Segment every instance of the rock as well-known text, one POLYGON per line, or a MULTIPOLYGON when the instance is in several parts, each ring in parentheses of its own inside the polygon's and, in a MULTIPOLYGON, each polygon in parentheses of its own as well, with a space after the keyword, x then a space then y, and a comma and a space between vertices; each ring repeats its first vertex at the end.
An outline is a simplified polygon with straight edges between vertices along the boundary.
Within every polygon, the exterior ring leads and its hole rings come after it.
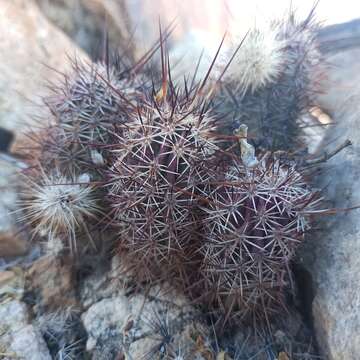
POLYGON ((43 256, 37 260, 27 269, 25 274, 26 280, 26 286, 25 286, 28 297, 32 298, 30 302, 34 304, 33 311, 36 313, 48 312, 55 311, 60 308, 75 306, 77 302, 76 300, 75 287, 72 264, 71 259, 65 258, 61 259, 53 256, 43 256))
MULTIPOLYGON (((15 141, 12 148, 16 151, 21 145, 22 132, 28 131, 27 126, 35 123, 40 126, 38 118, 47 119, 46 107, 37 106, 42 96, 48 91, 45 87, 45 82, 57 82, 61 77, 59 73, 69 71, 71 66, 68 56, 72 57, 76 55, 80 60, 88 61, 86 55, 73 44, 64 34, 49 23, 32 0, 16 0, 12 1, 0 0, 0 31, 2 35, 0 43, 0 127, 5 128, 15 133, 15 141)), ((13 257, 26 254, 28 248, 27 239, 15 224, 16 196, 16 179, 14 166, 9 165, 10 161, 0 160, 0 185, 1 189, 0 208, 0 257, 13 257)))
POLYGON ((56 82, 60 77, 59 73, 69 71, 71 66, 68 56, 72 57, 76 54, 79 59, 87 60, 86 55, 71 42, 68 37, 46 20, 35 3, 31 0, 0 0, 0 31, 2 35, 0 43, 0 52, 1 56, 0 67, 0 126, 13 131, 17 134, 27 126, 30 122, 35 123, 34 117, 45 116, 43 109, 35 105, 40 103, 41 96, 48 91, 45 87, 45 82, 56 82), (29 116, 30 112, 33 116, 29 116))
MULTIPOLYGON (((357 290, 360 285, 360 260, 358 254, 360 250, 360 227, 358 210, 350 212, 344 212, 340 210, 335 216, 324 218, 319 226, 322 230, 319 235, 309 239, 308 247, 304 248, 303 262, 312 276, 313 283, 314 299, 312 309, 317 336, 320 345, 329 360, 352 359, 357 359, 360 352, 360 295, 357 290)), ((358 119, 360 108, 356 103, 351 103, 344 113, 338 111, 334 113, 334 119, 338 123, 337 128, 332 128, 332 132, 324 141, 332 143, 340 138, 350 138, 353 143, 352 147, 344 150, 329 161, 326 165, 326 175, 319 184, 326 188, 324 196, 332 201, 331 207, 338 208, 345 208, 360 204, 360 194, 357 184, 360 174, 360 123, 358 119)))
POLYGON ((124 270, 121 265, 121 259, 116 255, 111 262, 111 268, 107 271, 98 271, 84 279, 80 289, 80 298, 82 306, 85 310, 81 317, 83 325, 88 335, 86 349, 93 359, 110 359, 125 353, 132 359, 140 359, 159 343, 159 335, 154 327, 157 321, 170 321, 172 330, 177 334, 182 331, 195 315, 196 311, 189 304, 185 297, 170 289, 169 285, 161 287, 155 286, 148 291, 147 297, 140 293, 135 293, 126 285, 131 284, 131 279, 124 275, 124 270))
MULTIPOLYGON (((171 47, 170 56, 174 65, 172 75, 182 81, 184 75, 189 72, 192 74, 195 69, 194 59, 199 58, 205 47, 205 51, 200 67, 201 75, 205 76, 224 33, 228 28, 228 20, 226 11, 221 1, 212 2, 208 4, 204 1, 201 6, 193 8, 190 0, 186 0, 176 5, 170 2, 162 0, 151 1, 123 0, 36 0, 45 15, 60 28, 94 59, 101 57, 103 51, 104 29, 107 28, 111 47, 116 50, 124 51, 135 59, 140 59, 159 38, 158 20, 159 14, 158 9, 161 9, 161 20, 163 29, 170 25, 176 17, 176 26, 172 29, 169 43, 171 47), (213 21, 207 21, 211 17, 213 21)), ((243 36, 249 27, 244 26, 243 36)), ((248 19, 245 15, 241 20, 248 19)))
POLYGON ((13 133, 3 128, 0 128, 0 151, 2 152, 6 152, 8 151, 13 140, 13 133))
POLYGON ((340 52, 350 48, 358 47, 360 44, 360 19, 355 19, 346 23, 337 21, 335 23, 320 29, 318 36, 321 44, 321 50, 325 53, 329 53, 340 52))
POLYGON ((86 340, 86 333, 84 333, 80 318, 80 310, 72 307, 65 308, 61 308, 54 312, 50 312, 44 313, 34 319, 32 323, 41 333, 45 340, 51 355, 53 359, 83 359, 83 352, 86 340))
POLYGON ((287 312, 282 313, 281 316, 276 316, 271 319, 270 323, 271 331, 267 327, 265 331, 255 327, 250 323, 245 323, 235 328, 228 338, 223 337, 221 346, 226 349, 233 349, 237 355, 236 359, 253 359, 264 360, 275 359, 279 360, 281 353, 289 355, 289 359, 314 359, 319 357, 314 345, 313 333, 304 322, 301 314, 293 307, 289 307, 287 312), (262 331, 265 336, 258 336, 262 331))
POLYGON ((92 359, 105 359, 116 358, 120 353, 127 354, 134 359, 140 359, 156 348, 162 340, 162 335, 160 329, 165 327, 165 331, 171 332, 169 342, 175 341, 175 336, 184 331, 187 325, 192 322, 196 312, 190 305, 186 304, 182 296, 177 297, 170 293, 167 299, 163 293, 159 298, 154 295, 162 292, 158 289, 146 297, 141 294, 133 294, 129 296, 117 294, 113 297, 103 299, 93 304, 81 316, 84 327, 88 335, 86 350, 91 353, 92 359), (179 297, 180 301, 176 301, 179 297))
POLYGON ((51 0, 35 0, 47 18, 66 33, 77 45, 88 53, 93 59, 97 59, 102 56, 104 36, 105 31, 108 31, 109 40, 112 47, 119 50, 128 45, 131 35, 132 29, 129 23, 125 1, 113 0, 51 0))
POLYGON ((5 301, 0 304, 0 320, 1 318, 0 327, 0 335, 1 335, 9 331, 13 332, 18 330, 28 324, 29 318, 26 305, 18 300, 13 300, 11 301, 5 301))
POLYGON ((11 359, 38 360, 52 359, 52 355, 57 359, 73 356, 77 358, 78 349, 84 347, 84 335, 78 314, 78 310, 73 306, 76 301, 71 262, 66 258, 62 260, 58 258, 47 256, 34 261, 29 267, 24 269, 25 265, 14 267, 10 270, 0 272, 0 358, 3 353, 11 359), (15 299, 21 299, 27 302, 28 306, 23 302, 15 299))
MULTIPOLYGON (((0 203, 0 257, 11 257, 23 255, 28 251, 28 242, 24 234, 20 232, 16 225, 16 214, 12 214, 16 209, 16 202, 17 200, 16 189, 14 185, 15 167, 0 159, 0 188, 5 190, 1 192, 0 203)), ((0 121, 1 123, 1 116, 0 121)))
POLYGON ((17 268, 12 271, 0 271, 0 300, 4 298, 20 299, 22 297, 24 290, 24 276, 23 272, 21 268, 17 268))
POLYGON ((37 329, 33 326, 29 324, 29 317, 26 305, 18 300, 0 302, 0 356, 5 359, 38 360, 51 360, 51 358, 43 338, 37 329))
POLYGON ((27 325, 12 335, 12 339, 9 344, 8 351, 13 352, 16 359, 29 360, 52 360, 50 354, 45 342, 40 333, 38 329, 31 325, 27 325))
POLYGON ((360 48, 358 47, 327 56, 327 61, 331 66, 326 73, 327 78, 323 79, 321 86, 322 89, 327 89, 327 91, 318 97, 318 105, 329 114, 332 115, 340 109, 343 109, 347 101, 355 92, 359 93, 359 76, 356 75, 360 73, 360 65, 358 61, 356 61, 360 55, 360 48))
POLYGON ((2 288, 8 284, 14 277, 15 279, 15 273, 11 271, 1 271, 0 274, 0 288, 2 288))
MULTIPOLYGON (((173 338, 167 344, 163 338, 159 352, 165 352, 168 356, 170 358, 205 360, 215 359, 215 355, 214 350, 210 343, 209 329, 202 323, 195 321, 184 324, 173 334, 173 338)), ((133 356, 134 359, 138 358, 137 355, 142 356, 152 350, 156 345, 159 349, 159 334, 154 333, 147 338, 144 338, 150 340, 148 343, 138 344, 140 341, 131 344, 129 353, 133 356)), ((216 359, 226 359, 225 357, 221 357, 221 350, 217 355, 216 359)), ((171 322, 170 324, 170 334, 171 332, 171 322)), ((224 351, 222 356, 225 356, 224 351)))
POLYGON ((114 336, 118 342, 122 327, 123 328, 128 317, 131 313, 131 308, 128 299, 124 296, 114 298, 104 299, 93 305, 89 309, 89 310, 82 315, 82 320, 85 328, 88 334, 87 351, 92 351, 96 348, 104 347, 108 347, 113 340, 114 336))
POLYGON ((159 340, 148 337, 145 337, 130 344, 129 354, 130 353, 132 358, 136 359, 140 359, 147 355, 152 353, 153 349, 155 349, 160 346, 161 346, 161 342, 159 340))
POLYGON ((121 264, 120 257, 114 256, 111 261, 111 267, 108 271, 104 271, 101 267, 95 272, 87 277, 82 279, 80 286, 80 300, 84 308, 87 309, 95 303, 105 298, 118 296, 119 295, 125 295, 126 286, 131 280, 124 274, 124 270, 121 264))
POLYGON ((0 231, 0 256, 5 258, 18 256, 23 255, 27 252, 28 248, 28 243, 25 237, 20 234, 15 233, 16 228, 12 228, 7 231, 0 231))
MULTIPOLYGON (((359 210, 347 211, 339 210, 335 215, 323 217, 317 227, 322 231, 314 234, 309 238, 301 254, 301 259, 312 280, 312 285, 308 280, 309 291, 313 292, 312 313, 318 342, 328 360, 358 359, 360 352, 360 294, 358 290, 360 286, 360 233, 359 210)), ((360 95, 358 63, 359 48, 355 50, 336 55, 332 58, 335 65, 330 76, 332 80, 332 86, 329 90, 329 94, 322 97, 323 106, 331 112, 336 125, 329 127, 323 144, 338 144, 349 138, 354 145, 345 149, 329 160, 324 166, 321 178, 318 182, 319 187, 324 188, 324 197, 331 203, 326 206, 342 209, 360 205, 360 191, 358 186, 360 174, 360 95)))

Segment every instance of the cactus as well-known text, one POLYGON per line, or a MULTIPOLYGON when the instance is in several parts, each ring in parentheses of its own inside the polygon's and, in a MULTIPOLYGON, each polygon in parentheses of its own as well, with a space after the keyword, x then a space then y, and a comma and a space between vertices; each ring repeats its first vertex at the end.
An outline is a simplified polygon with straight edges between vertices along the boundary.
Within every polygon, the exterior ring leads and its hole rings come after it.
MULTIPOLYGON (((89 226, 92 220, 96 219, 100 213, 100 208, 96 197, 89 182, 89 178, 87 174, 77 177, 76 176, 68 177, 62 175, 58 169, 53 169, 48 175, 40 166, 40 170, 33 169, 30 174, 23 174, 22 189, 20 193, 20 206, 24 212, 23 221, 32 225, 34 235, 46 236, 49 242, 54 243, 57 238, 61 239, 64 246, 69 248, 72 252, 76 251, 78 232, 82 230, 89 234, 89 226)), ((62 252, 62 247, 57 244, 58 252, 62 252)), ((89 235, 89 240, 92 240, 89 235)))
MULTIPOLYGON (((248 92, 252 94, 258 89, 263 87, 269 83, 273 83, 280 75, 285 62, 284 55, 284 50, 286 42, 277 38, 276 33, 271 29, 252 28, 247 34, 243 40, 241 46, 229 68, 225 75, 226 83, 234 79, 235 92, 241 96, 248 92)), ((235 44, 241 41, 240 39, 232 40, 235 44)))
MULTIPOLYGON (((309 112, 312 107, 316 105, 315 96, 319 89, 318 83, 324 63, 318 49, 315 35, 318 27, 314 20, 313 9, 305 21, 298 21, 293 11, 285 21, 274 21, 267 27, 250 30, 243 42, 222 82, 222 89, 217 96, 218 110, 221 114, 229 114, 227 127, 233 130, 243 123, 247 124, 251 130, 252 140, 256 147, 272 151, 282 150, 293 151, 303 147, 303 129, 307 124, 304 118, 309 112)), ((234 47, 238 45, 239 40, 235 40, 234 47)))
POLYGON ((115 65, 93 64, 80 64, 74 60, 72 77, 65 75, 62 85, 52 88, 54 95, 46 98, 45 102, 52 115, 52 120, 42 128, 29 134, 31 145, 31 152, 25 149, 29 169, 25 170, 22 177, 20 206, 23 211, 23 220, 31 225, 35 234, 46 238, 45 249, 58 253, 62 251, 62 247, 70 249, 72 253, 76 252, 78 239, 85 237, 92 247, 96 248, 92 233, 94 229, 94 220, 99 221, 103 216, 101 211, 103 194, 96 181, 102 181, 102 171, 106 162, 99 145, 107 144, 111 130, 115 124, 126 122, 129 109, 135 107, 136 97, 141 93, 136 89, 145 86, 145 76, 136 76, 130 68, 122 72, 115 65))
POLYGON ((195 187, 198 183, 205 182, 208 175, 201 164, 212 158, 217 148, 216 140, 211 136, 215 129, 214 120, 204 108, 205 104, 195 87, 182 92, 175 88, 171 81, 164 82, 160 92, 152 94, 138 106, 137 112, 133 114, 133 118, 126 124, 117 126, 113 142, 110 147, 111 156, 107 187, 112 210, 113 224, 119 224, 119 251, 125 254, 135 268, 135 273, 143 279, 151 278, 156 274, 157 279, 162 274, 168 276, 174 272, 184 278, 186 264, 190 262, 189 256, 197 243, 199 220, 197 216, 195 187))
POLYGON ((232 318, 266 320, 273 314, 286 307, 284 301, 285 289, 291 285, 290 263, 309 226, 309 218, 316 208, 320 200, 317 193, 313 191, 307 186, 301 171, 294 166, 285 166, 278 160, 267 153, 257 161, 254 160, 254 150, 246 140, 247 129, 243 125, 239 134, 243 136, 240 141, 242 160, 234 160, 227 164, 224 178, 215 179, 211 192, 208 196, 208 205, 202 208, 206 214, 203 220, 205 238, 201 250, 203 257, 203 264, 201 270, 207 290, 206 295, 210 307, 221 313, 225 322, 232 318))
POLYGON ((99 63, 91 65, 81 64, 74 62, 74 75, 70 77, 65 77, 63 85, 55 89, 55 95, 46 99, 47 104, 53 114, 55 121, 51 135, 48 139, 47 144, 48 155, 43 151, 44 155, 60 164, 64 164, 63 168, 67 170, 91 169, 96 165, 102 165, 104 160, 101 154, 91 146, 108 142, 110 131, 115 123, 127 122, 129 108, 134 107, 136 97, 142 95, 138 89, 145 85, 145 76, 138 76, 131 74, 131 69, 122 72, 114 66, 99 63))
MULTIPOLYGON (((269 321, 269 317, 285 304, 286 289, 291 285, 290 262, 309 225, 308 221, 319 201, 318 195, 307 186, 302 170, 267 153, 257 158, 254 146, 248 143, 246 126, 242 124, 234 137, 239 138, 241 156, 220 146, 219 126, 222 118, 217 117, 218 108, 211 105, 218 86, 207 86, 210 70, 202 83, 185 81, 180 87, 173 83, 167 57, 161 44, 162 73, 159 79, 153 71, 152 86, 147 86, 147 77, 134 67, 122 74, 115 65, 75 66, 74 77, 69 77, 47 102, 55 121, 33 138, 39 144, 29 161, 30 169, 26 169, 21 197, 24 220, 32 226, 34 235, 45 236, 51 240, 58 239, 75 254, 79 239, 85 236, 91 244, 94 221, 107 221, 109 232, 115 233, 117 238, 112 250, 120 253, 126 269, 132 272, 139 284, 167 281, 182 288, 195 300, 201 298, 207 308, 221 315, 224 324, 231 319, 252 319, 269 321)), ((257 30, 249 34, 249 41, 233 69, 243 72, 237 85, 240 121, 250 118, 256 123, 250 130, 255 132, 265 148, 276 148, 284 139, 283 128, 297 126, 298 117, 307 106, 309 69, 307 61, 296 56, 305 52, 304 32, 310 29, 310 17, 305 23, 273 24, 274 33, 263 34, 257 30), (256 69, 247 66, 245 59, 250 53, 271 63, 256 69), (267 58, 274 46, 277 51, 267 58), (262 48, 263 41, 271 47, 262 48), (295 70, 299 64, 299 78, 295 70)), ((218 98, 225 97, 225 103, 230 107, 230 101, 222 91, 218 98)), ((59 243, 53 242, 51 246, 56 248, 59 243)))

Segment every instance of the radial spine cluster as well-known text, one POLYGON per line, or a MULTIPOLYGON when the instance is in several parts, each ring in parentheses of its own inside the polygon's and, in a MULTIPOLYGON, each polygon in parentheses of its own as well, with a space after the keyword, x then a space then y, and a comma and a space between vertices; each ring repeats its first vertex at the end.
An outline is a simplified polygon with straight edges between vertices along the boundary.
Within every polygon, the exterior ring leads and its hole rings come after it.
MULTIPOLYGON (((249 31, 245 37, 241 46, 241 50, 236 55, 225 76, 226 79, 235 79, 235 85, 238 92, 242 95, 248 91, 251 93, 267 84, 275 81, 279 76, 284 65, 284 61, 283 50, 286 45, 284 41, 278 39, 273 29, 266 29, 254 28, 249 31)), ((233 40, 234 48, 241 42, 241 39, 237 38, 233 40)))

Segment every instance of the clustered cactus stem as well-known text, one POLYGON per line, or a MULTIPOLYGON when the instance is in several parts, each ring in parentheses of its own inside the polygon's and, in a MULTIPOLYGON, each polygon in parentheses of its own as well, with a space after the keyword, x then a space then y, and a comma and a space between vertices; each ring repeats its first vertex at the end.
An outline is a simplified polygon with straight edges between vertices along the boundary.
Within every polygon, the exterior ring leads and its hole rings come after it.
MULTIPOLYGON (((305 130, 308 125, 312 125, 310 111, 316 104, 315 96, 320 90, 319 82, 326 68, 321 54, 318 49, 316 35, 319 27, 314 18, 314 7, 305 20, 299 21, 292 9, 287 19, 273 21, 249 31, 240 50, 236 55, 231 64, 221 83, 221 89, 216 96, 217 110, 220 115, 227 116, 228 120, 223 125, 231 131, 240 124, 246 123, 255 135, 252 141, 257 147, 264 150, 275 151, 281 150, 292 151, 307 147, 305 130)), ((234 36, 233 43, 229 51, 229 55, 224 57, 225 63, 239 43, 239 37, 234 36)))
POLYGON ((119 68, 119 62, 87 66, 75 63, 73 75, 67 78, 48 103, 54 122, 31 139, 37 144, 36 151, 30 154, 21 193, 21 205, 25 220, 32 226, 35 235, 51 239, 60 238, 66 250, 85 256, 90 243, 98 246, 91 233, 101 222, 106 224, 106 230, 116 236, 112 250, 119 254, 126 269, 132 273, 139 284, 165 280, 185 291, 194 301, 198 301, 220 317, 222 324, 235 320, 270 321, 270 317, 286 306, 286 294, 292 283, 291 262, 310 225, 311 215, 317 212, 321 197, 306 183, 304 170, 291 161, 284 162, 273 153, 260 151, 248 139, 247 119, 257 120, 261 112, 261 126, 250 124, 250 128, 265 144, 286 140, 291 143, 293 134, 286 132, 302 111, 310 94, 306 87, 309 74, 310 59, 296 62, 300 55, 313 51, 313 37, 308 44, 308 32, 312 31, 311 18, 299 24, 292 19, 287 22, 275 24, 266 49, 261 48, 266 35, 257 30, 244 40, 244 51, 240 45, 232 58, 235 66, 232 71, 239 75, 237 87, 240 124, 232 137, 238 141, 240 153, 232 146, 226 150, 222 144, 224 117, 219 115, 217 100, 222 97, 230 104, 219 83, 227 79, 226 71, 215 84, 207 85, 220 48, 203 81, 197 82, 185 79, 183 83, 174 83, 171 76, 170 65, 161 34, 161 71, 146 71, 144 61, 124 70, 119 68), (274 45, 276 53, 268 60, 267 55, 274 45), (260 67, 253 69, 248 66, 255 60, 260 67), (293 69, 299 65, 300 76, 293 69), (292 116, 293 106, 299 107, 292 116), (291 101, 285 100, 293 93, 291 101))
POLYGON ((204 221, 205 235, 201 250, 204 258, 201 269, 207 289, 206 298, 214 307, 224 315, 224 322, 233 317, 247 318, 251 315, 255 321, 265 317, 267 321, 271 314, 276 312, 281 308, 285 308, 284 289, 291 287, 291 279, 290 262, 309 225, 309 216, 317 207, 320 200, 318 194, 309 188, 300 172, 293 166, 286 166, 266 152, 258 161, 255 156, 253 146, 246 141, 247 126, 242 125, 237 132, 240 137, 241 159, 227 163, 223 180, 215 182, 208 196, 209 202, 203 209, 206 214, 204 221))
POLYGON ((133 263, 137 274, 143 273, 145 277, 156 275, 176 272, 182 277, 185 273, 184 268, 189 260, 190 251, 197 242, 199 223, 196 208, 196 185, 205 182, 208 175, 203 167, 203 162, 211 160, 217 148, 216 141, 212 135, 215 130, 214 120, 209 114, 204 102, 200 98, 196 87, 183 90, 176 88, 172 82, 164 78, 161 84, 161 89, 150 94, 138 107, 136 113, 131 114, 127 123, 116 127, 109 157, 110 167, 108 174, 108 193, 114 219, 119 225, 119 250, 137 258, 133 263))

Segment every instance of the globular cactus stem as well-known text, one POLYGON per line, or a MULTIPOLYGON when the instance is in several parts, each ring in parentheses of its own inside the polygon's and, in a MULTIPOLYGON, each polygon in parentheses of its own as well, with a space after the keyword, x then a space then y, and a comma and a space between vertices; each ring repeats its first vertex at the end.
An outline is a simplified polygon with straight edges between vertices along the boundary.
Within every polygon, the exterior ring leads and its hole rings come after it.
MULTIPOLYGON (((314 19, 314 9, 312 9, 308 17, 302 21, 298 21, 292 10, 289 17, 281 21, 273 21, 268 26, 251 29, 239 49, 221 83, 221 90, 216 96, 218 112, 224 116, 228 115, 224 126, 227 131, 231 131, 243 123, 248 123, 254 135, 252 142, 260 149, 272 151, 282 150, 287 151, 299 150, 299 146, 306 147, 304 128, 308 125, 312 125, 309 114, 311 110, 316 104, 316 94, 322 90, 319 83, 326 66, 323 57, 319 51, 316 36, 318 27, 314 19)), ((237 37, 230 50, 238 46, 239 41, 237 37)))
POLYGON ((212 157, 217 147, 212 135, 215 129, 214 121, 208 113, 203 111, 202 100, 193 88, 187 93, 178 91, 170 81, 166 86, 142 103, 129 122, 117 127, 119 135, 115 134, 111 152, 111 166, 108 177, 108 193, 114 219, 113 224, 119 224, 119 250, 134 268, 136 273, 146 279, 162 274, 167 276, 175 272, 181 277, 187 274, 185 270, 193 249, 196 251, 199 224, 196 207, 197 202, 195 190, 197 184, 206 181, 207 174, 202 165, 204 161, 212 157))
POLYGON ((224 323, 231 319, 259 321, 264 320, 269 321, 270 316, 286 306, 285 299, 286 289, 291 288, 291 276, 290 263, 298 246, 303 240, 305 231, 309 226, 309 217, 318 204, 317 194, 308 187, 301 173, 296 168, 295 164, 291 166, 285 165, 267 153, 257 160, 254 147, 247 142, 247 127, 243 124, 237 131, 241 152, 241 159, 231 161, 226 168, 224 179, 213 184, 212 190, 208 196, 208 205, 202 207, 206 215, 203 221, 205 229, 204 242, 201 248, 203 259, 202 271, 210 308, 221 314, 224 323))

